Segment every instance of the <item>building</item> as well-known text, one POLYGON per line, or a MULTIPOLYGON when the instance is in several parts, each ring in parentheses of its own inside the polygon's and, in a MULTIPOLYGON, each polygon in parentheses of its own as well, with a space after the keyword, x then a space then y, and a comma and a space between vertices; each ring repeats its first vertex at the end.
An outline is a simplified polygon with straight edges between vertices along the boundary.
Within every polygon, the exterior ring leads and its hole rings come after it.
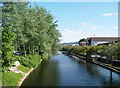
POLYGON ((86 44, 89 45, 94 46, 95 45, 106 44, 110 42, 117 42, 118 41, 118 37, 91 37, 86 39, 86 44))
POLYGON ((85 46, 86 44, 86 42, 79 42, 80 47, 81 46, 85 46))

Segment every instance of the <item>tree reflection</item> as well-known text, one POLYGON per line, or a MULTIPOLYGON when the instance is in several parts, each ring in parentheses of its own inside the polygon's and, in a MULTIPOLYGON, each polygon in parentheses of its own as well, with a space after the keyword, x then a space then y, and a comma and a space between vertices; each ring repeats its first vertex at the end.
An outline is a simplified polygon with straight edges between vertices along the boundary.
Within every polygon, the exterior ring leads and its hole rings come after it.
POLYGON ((43 61, 40 66, 37 67, 29 76, 23 83, 22 86, 53 86, 57 85, 58 80, 59 76, 59 72, 57 68, 58 64, 58 62, 56 61, 51 61, 53 62, 47 61, 43 61))

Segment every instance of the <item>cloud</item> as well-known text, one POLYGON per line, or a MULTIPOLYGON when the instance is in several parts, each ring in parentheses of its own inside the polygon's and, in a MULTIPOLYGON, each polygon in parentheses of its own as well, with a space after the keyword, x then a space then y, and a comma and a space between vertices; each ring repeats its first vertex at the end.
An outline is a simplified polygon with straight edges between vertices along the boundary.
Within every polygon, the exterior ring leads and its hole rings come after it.
MULTIPOLYGON (((94 37, 92 36, 97 37, 115 37, 118 35, 116 34, 112 33, 114 34, 107 33, 103 32, 105 33, 101 32, 87 32, 78 30, 77 32, 77 30, 65 29, 63 30, 60 31, 60 32, 62 35, 61 39, 61 43, 68 42, 74 42, 78 41, 83 38, 94 37)), ((98 26, 102 28, 104 26, 98 26)), ((93 26, 93 30, 96 30, 94 28, 93 26)), ((96 27, 97 27, 97 26, 96 25, 96 27)))
POLYGON ((119 28, 116 26, 112 28, 117 29, 119 28))
POLYGON ((85 27, 89 25, 88 24, 87 22, 83 22, 81 23, 80 24, 80 25, 85 27))
POLYGON ((90 22, 82 22, 80 23, 81 27, 84 27, 90 30, 92 30, 96 31, 98 29, 104 28, 104 26, 99 26, 93 25, 92 26, 90 22))
POLYGON ((117 13, 106 13, 102 14, 102 16, 117 16, 119 14, 117 13))
POLYGON ((89 28, 92 30, 97 30, 97 27, 95 26, 90 26, 89 28))
POLYGON ((96 31, 98 29, 104 28, 104 26, 90 26, 89 29, 96 31))
POLYGON ((112 16, 114 14, 110 13, 106 13, 101 16, 112 16))
POLYGON ((87 36, 86 33, 82 32, 83 31, 79 31, 68 29, 64 29, 62 32, 61 30, 62 38, 61 37, 62 41, 61 40, 62 44, 64 42, 74 42, 78 41, 82 38, 85 38, 87 36))

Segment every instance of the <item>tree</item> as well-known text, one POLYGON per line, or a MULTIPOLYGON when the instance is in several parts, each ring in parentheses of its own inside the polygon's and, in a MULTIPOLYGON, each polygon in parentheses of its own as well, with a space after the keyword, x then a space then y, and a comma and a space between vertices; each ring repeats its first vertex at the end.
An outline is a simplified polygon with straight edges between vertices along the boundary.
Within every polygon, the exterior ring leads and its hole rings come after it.
POLYGON ((2 32, 2 44, 3 48, 2 52, 3 56, 3 62, 10 65, 11 61, 13 61, 12 59, 13 51, 14 49, 20 53, 24 53, 25 58, 27 55, 25 54, 34 54, 35 52, 40 53, 42 50, 44 58, 48 58, 51 54, 55 53, 59 50, 60 44, 60 39, 59 41, 60 34, 58 30, 57 29, 57 21, 54 21, 54 18, 50 12, 43 8, 38 6, 32 7, 27 5, 30 3, 24 2, 3 2, 2 26, 1 28, 2 32))
POLYGON ((86 40, 87 39, 83 38, 79 40, 79 46, 81 42, 86 42, 86 40))
POLYGON ((16 4, 11 2, 5 2, 3 3, 2 12, 2 27, 0 28, 2 31, 2 51, 3 65, 6 66, 10 66, 10 64, 13 60, 12 57, 12 53, 14 48, 12 44, 13 44, 13 41, 15 37, 15 35, 13 31, 14 31, 14 15, 13 15, 15 11, 14 8, 16 4))

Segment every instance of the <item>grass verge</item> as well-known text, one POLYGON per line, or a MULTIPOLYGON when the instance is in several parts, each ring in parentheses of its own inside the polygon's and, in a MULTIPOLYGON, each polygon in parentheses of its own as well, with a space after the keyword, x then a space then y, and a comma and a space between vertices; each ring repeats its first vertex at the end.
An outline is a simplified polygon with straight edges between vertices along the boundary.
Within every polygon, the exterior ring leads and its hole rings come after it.
POLYGON ((22 75, 18 73, 10 72, 4 73, 3 71, 2 76, 2 85, 5 86, 17 86, 20 79, 21 77, 22 79, 22 75))
MULTIPOLYGON (((17 58, 16 61, 17 59, 20 63, 20 67, 19 65, 18 69, 25 73, 29 72, 32 68, 34 68, 38 66, 42 60, 40 56, 38 55, 27 55, 27 57, 19 56, 14 58, 17 58)), ((2 84, 3 82, 2 86, 18 86, 20 81, 22 80, 20 79, 24 77, 20 74, 9 71, 10 72, 2 72, 2 84)))
POLYGON ((21 64, 18 68, 17 66, 18 69, 25 73, 27 73, 30 69, 29 68, 22 65, 21 64))

